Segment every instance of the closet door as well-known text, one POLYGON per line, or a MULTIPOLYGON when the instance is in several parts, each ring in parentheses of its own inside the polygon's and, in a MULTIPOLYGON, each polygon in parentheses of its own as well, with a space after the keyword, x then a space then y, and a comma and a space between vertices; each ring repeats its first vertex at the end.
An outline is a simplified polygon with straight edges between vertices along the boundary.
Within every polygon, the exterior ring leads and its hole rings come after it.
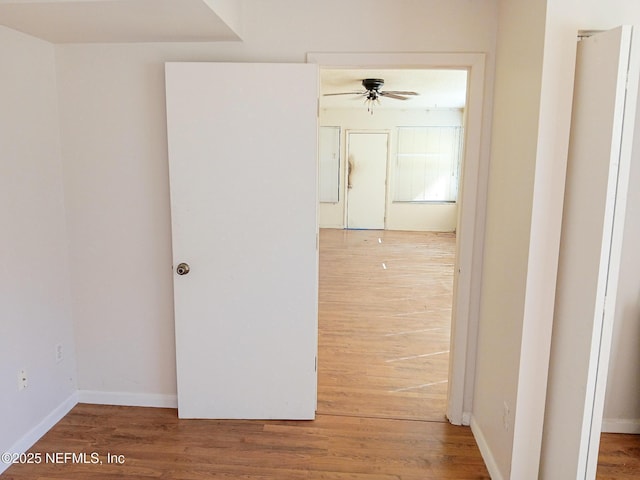
POLYGON ((631 27, 622 27, 581 40, 578 47, 572 122, 563 219, 547 406, 540 478, 591 479, 595 478, 619 270, 627 190, 628 186, 638 87, 638 53, 631 55, 632 43, 631 27))

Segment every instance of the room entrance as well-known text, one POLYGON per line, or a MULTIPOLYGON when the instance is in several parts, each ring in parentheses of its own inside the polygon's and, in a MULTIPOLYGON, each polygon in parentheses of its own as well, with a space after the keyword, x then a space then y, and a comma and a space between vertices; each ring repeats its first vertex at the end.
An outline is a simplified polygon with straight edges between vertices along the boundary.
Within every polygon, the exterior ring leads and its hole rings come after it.
MULTIPOLYGON (((478 196, 478 177, 480 170, 480 142, 484 60, 483 55, 453 55, 403 54, 383 55, 369 54, 312 54, 307 60, 322 65, 330 65, 331 69, 348 68, 354 65, 371 70, 378 69, 408 68, 413 69, 446 68, 466 70, 468 75, 467 105, 465 111, 465 132, 463 162, 464 175, 461 174, 459 207, 452 229, 456 231, 458 240, 455 245, 456 258, 454 269, 453 317, 452 324, 450 364, 448 384, 449 388, 447 408, 447 417, 453 424, 468 423, 470 418, 464 411, 470 411, 470 406, 473 375, 473 357, 475 350, 475 339, 468 339, 469 333, 477 319, 469 317, 469 313, 477 311, 475 291, 479 288, 480 282, 479 268, 472 259, 481 253, 482 232, 476 230, 476 216, 484 204, 484 199, 478 196), (465 388, 469 394, 465 395, 465 388)), ((344 228, 349 222, 343 223, 347 195, 341 193, 329 204, 321 204, 320 213, 327 212, 331 218, 329 228, 344 228)), ((407 211, 408 203, 394 201, 388 194, 386 207, 387 223, 389 222, 389 204, 398 212, 398 219, 407 211)), ((340 177, 334 177, 342 192, 346 192, 346 160, 343 155, 340 177)), ((389 165, 396 161, 394 157, 394 140, 390 139, 391 150, 389 165)), ((370 118, 373 124, 381 118, 378 110, 370 118)), ((321 115, 321 125, 341 125, 333 119, 323 124, 321 115)), ((349 130, 354 128, 353 116, 348 119, 349 130)), ((387 176, 392 183, 399 179, 388 172, 387 176)), ((340 148, 344 149, 346 139, 343 135, 340 148)), ((385 128, 378 126, 376 130, 381 131, 385 128)), ((347 91, 343 88, 336 91, 347 91)))

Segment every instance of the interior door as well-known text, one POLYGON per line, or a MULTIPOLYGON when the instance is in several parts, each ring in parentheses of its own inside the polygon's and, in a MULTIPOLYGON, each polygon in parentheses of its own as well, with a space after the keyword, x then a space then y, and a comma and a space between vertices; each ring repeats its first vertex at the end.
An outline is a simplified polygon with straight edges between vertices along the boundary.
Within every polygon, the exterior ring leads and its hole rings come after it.
POLYGON ((347 170, 347 228, 356 229, 384 229, 385 223, 386 191, 387 162, 388 154, 388 133, 366 132, 347 132, 347 170))
POLYGON ((173 251, 178 400, 180 418, 314 419, 316 403, 317 306, 318 277, 317 242, 317 66, 306 64, 167 63, 166 68, 167 112, 173 251))
POLYGON ((595 477, 618 276, 625 208, 635 116, 638 81, 637 53, 630 56, 632 42, 631 27, 623 27, 580 40, 578 48, 570 147, 569 153, 553 335, 550 373, 543 448, 541 478, 591 479, 595 477))

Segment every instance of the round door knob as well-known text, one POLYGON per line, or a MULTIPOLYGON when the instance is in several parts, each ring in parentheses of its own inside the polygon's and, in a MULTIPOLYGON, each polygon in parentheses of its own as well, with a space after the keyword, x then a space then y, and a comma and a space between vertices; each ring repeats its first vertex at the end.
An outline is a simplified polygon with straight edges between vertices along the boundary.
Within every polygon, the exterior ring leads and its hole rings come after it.
POLYGON ((177 267, 176 269, 176 273, 179 275, 185 275, 189 273, 190 269, 189 265, 186 263, 180 263, 177 267))

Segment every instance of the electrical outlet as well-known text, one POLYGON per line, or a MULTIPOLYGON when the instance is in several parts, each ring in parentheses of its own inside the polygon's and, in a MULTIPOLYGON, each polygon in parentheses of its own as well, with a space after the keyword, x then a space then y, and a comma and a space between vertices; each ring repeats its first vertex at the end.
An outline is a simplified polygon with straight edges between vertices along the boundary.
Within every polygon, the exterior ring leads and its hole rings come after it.
POLYGON ((56 344, 55 347, 55 359, 56 363, 60 363, 63 359, 64 358, 63 351, 63 345, 61 344, 56 344))
POLYGON ((503 404, 503 426, 505 430, 505 431, 509 431, 510 427, 510 410, 509 406, 506 401, 503 404))
POLYGON ((18 381, 18 390, 21 391, 27 388, 28 386, 28 380, 27 373, 25 369, 21 369, 18 373, 17 375, 18 381))

